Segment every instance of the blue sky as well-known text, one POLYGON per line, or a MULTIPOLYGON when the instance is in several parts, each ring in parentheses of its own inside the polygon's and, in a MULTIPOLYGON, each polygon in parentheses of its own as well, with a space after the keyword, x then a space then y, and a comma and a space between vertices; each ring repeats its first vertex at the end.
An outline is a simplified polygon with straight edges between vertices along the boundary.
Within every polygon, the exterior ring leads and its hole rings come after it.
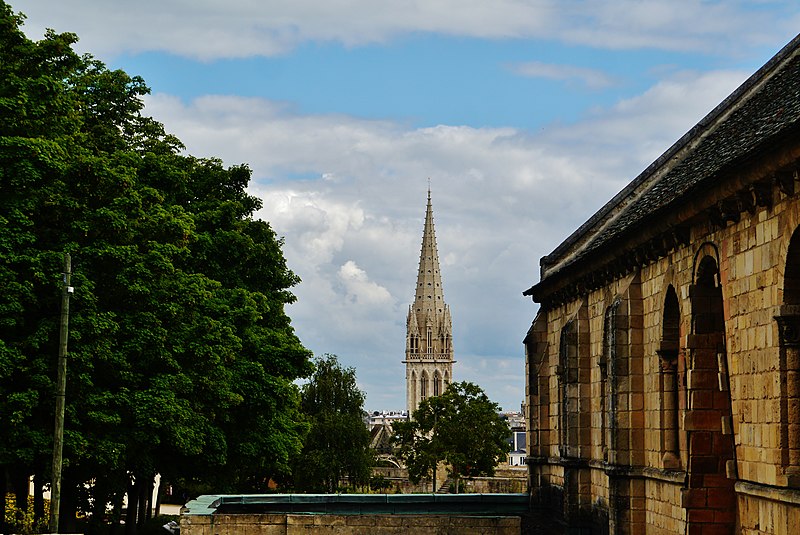
POLYGON ((430 176, 445 296, 454 317, 455 379, 475 381, 507 410, 517 409, 524 398, 524 354, 521 342, 537 308, 520 293, 538 280, 538 259, 543 257, 792 38, 800 27, 800 6, 796 1, 610 0, 391 0, 226 0, 112 0, 28 0, 11 4, 28 15, 26 32, 39 39, 47 28, 78 33, 80 50, 90 52, 110 66, 143 76, 152 90, 145 109, 182 140, 192 155, 221 157, 228 164, 249 163, 254 173, 250 191, 265 200, 261 213, 286 240, 284 250, 291 268, 303 278, 289 311, 300 339, 316 353, 335 353, 356 371, 370 411, 405 407, 403 358, 406 310, 412 299, 430 176))
POLYGON ((424 34, 405 37, 395 42, 353 48, 337 44, 306 43, 279 57, 262 56, 204 61, 162 52, 126 53, 115 57, 112 65, 146 77, 154 90, 192 99, 206 94, 233 94, 285 102, 302 114, 340 113, 365 118, 377 118, 408 122, 417 127, 454 124, 474 126, 510 126, 532 130, 554 122, 574 122, 591 108, 610 105, 621 98, 636 95, 669 71, 693 69, 758 67, 760 59, 774 53, 774 46, 767 46, 752 58, 730 58, 713 53, 643 49, 607 51, 600 55, 595 48, 537 40, 509 39, 492 40, 424 34), (547 76, 526 74, 525 66, 533 62, 554 67, 568 65, 577 72, 547 76))

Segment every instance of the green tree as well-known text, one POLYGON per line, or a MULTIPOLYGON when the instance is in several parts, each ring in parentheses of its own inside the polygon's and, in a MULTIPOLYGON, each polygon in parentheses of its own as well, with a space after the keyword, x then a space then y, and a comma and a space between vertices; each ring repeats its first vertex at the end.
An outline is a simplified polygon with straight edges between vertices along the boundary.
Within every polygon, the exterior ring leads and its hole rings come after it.
POLYGON ((460 478, 484 475, 493 475, 497 464, 507 456, 509 428, 499 415, 500 407, 489 399, 480 387, 470 382, 452 383, 442 395, 428 398, 422 401, 410 420, 393 424, 395 434, 394 439, 399 455, 405 462, 409 471, 409 478, 417 484, 421 479, 430 477, 439 462, 444 461, 458 488, 460 478))
MULTIPOLYGON (((24 17, 0 0, 0 288, 0 462, 0 487, 5 488, 7 476, 20 495, 27 494, 27 477, 33 474, 39 489, 49 481, 62 257, 64 251, 72 253, 74 295, 71 306, 61 527, 69 531, 77 508, 101 518, 108 503, 119 506, 126 491, 132 504, 145 501, 155 473, 167 480, 212 484, 226 491, 263 489, 264 481, 288 473, 308 427, 299 413, 300 392, 294 381, 311 373, 310 355, 297 338, 283 307, 295 299, 290 290, 299 280, 287 267, 281 250, 282 242, 267 223, 253 218, 261 203, 245 190, 252 174, 246 165, 225 168, 219 160, 181 155, 181 142, 143 112, 144 81, 72 51, 77 36, 48 31, 41 41, 31 41, 20 30, 24 17)), ((143 522, 129 506, 128 530, 143 522)))
POLYGON ((308 383, 303 385, 301 393, 301 408, 312 424, 301 454, 296 460, 293 475, 295 489, 305 492, 336 492, 342 479, 347 479, 351 486, 368 484, 373 464, 373 456, 369 446, 370 436, 364 422, 364 394, 357 387, 355 369, 342 367, 335 355, 324 355, 315 360, 315 370, 308 383))

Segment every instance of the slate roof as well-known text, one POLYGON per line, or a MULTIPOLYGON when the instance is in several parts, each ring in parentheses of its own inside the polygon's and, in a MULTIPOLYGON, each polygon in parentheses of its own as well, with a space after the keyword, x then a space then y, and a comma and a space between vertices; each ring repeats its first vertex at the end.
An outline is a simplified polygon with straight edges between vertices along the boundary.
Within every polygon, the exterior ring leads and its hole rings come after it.
POLYGON ((551 253, 542 259, 542 281, 523 294, 532 295, 566 267, 587 261, 592 255, 616 240, 633 235, 636 231, 685 199, 713 184, 720 175, 781 138, 797 134, 800 129, 800 54, 800 34, 694 127, 551 253), (637 192, 659 173, 664 174, 643 192, 637 192), (567 261, 563 260, 579 246, 581 251, 567 261), (672 160, 682 158, 676 165, 672 160), (556 269, 548 273, 548 266, 556 269), (619 213, 609 217, 616 209, 619 213))

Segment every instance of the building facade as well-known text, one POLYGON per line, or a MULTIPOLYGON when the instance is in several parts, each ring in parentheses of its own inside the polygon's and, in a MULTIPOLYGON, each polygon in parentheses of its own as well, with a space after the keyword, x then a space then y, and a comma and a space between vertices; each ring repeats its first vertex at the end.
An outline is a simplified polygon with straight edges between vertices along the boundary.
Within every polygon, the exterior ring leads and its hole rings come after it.
POLYGON ((540 281, 523 293, 541 305, 525 339, 529 469, 532 502, 537 521, 551 533, 710 534, 788 534, 800 531, 800 182, 800 36, 790 43, 541 262, 540 281))
POLYGON ((429 189, 414 302, 409 308, 407 318, 407 330, 405 356, 407 396, 407 411, 411 415, 421 402, 428 397, 442 394, 452 380, 452 369, 455 361, 452 340, 452 322, 449 307, 445 302, 436 241, 430 191, 429 189))

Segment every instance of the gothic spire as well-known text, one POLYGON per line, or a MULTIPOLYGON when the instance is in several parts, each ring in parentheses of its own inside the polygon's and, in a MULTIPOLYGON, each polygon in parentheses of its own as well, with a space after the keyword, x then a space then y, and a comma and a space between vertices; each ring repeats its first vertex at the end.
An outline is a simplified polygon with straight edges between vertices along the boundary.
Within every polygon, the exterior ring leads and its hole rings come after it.
POLYGON ((422 329, 428 321, 434 322, 436 318, 444 313, 445 306, 434 226, 430 187, 429 185, 425 219, 419 264, 415 300, 413 306, 417 316, 417 323, 422 329))
POLYGON ((430 188, 429 184, 427 204, 414 302, 409 309, 407 324, 406 349, 405 354, 407 397, 407 406, 410 415, 417 408, 420 402, 428 397, 442 394, 452 380, 454 357, 450 311, 444 300, 435 233, 430 188))

